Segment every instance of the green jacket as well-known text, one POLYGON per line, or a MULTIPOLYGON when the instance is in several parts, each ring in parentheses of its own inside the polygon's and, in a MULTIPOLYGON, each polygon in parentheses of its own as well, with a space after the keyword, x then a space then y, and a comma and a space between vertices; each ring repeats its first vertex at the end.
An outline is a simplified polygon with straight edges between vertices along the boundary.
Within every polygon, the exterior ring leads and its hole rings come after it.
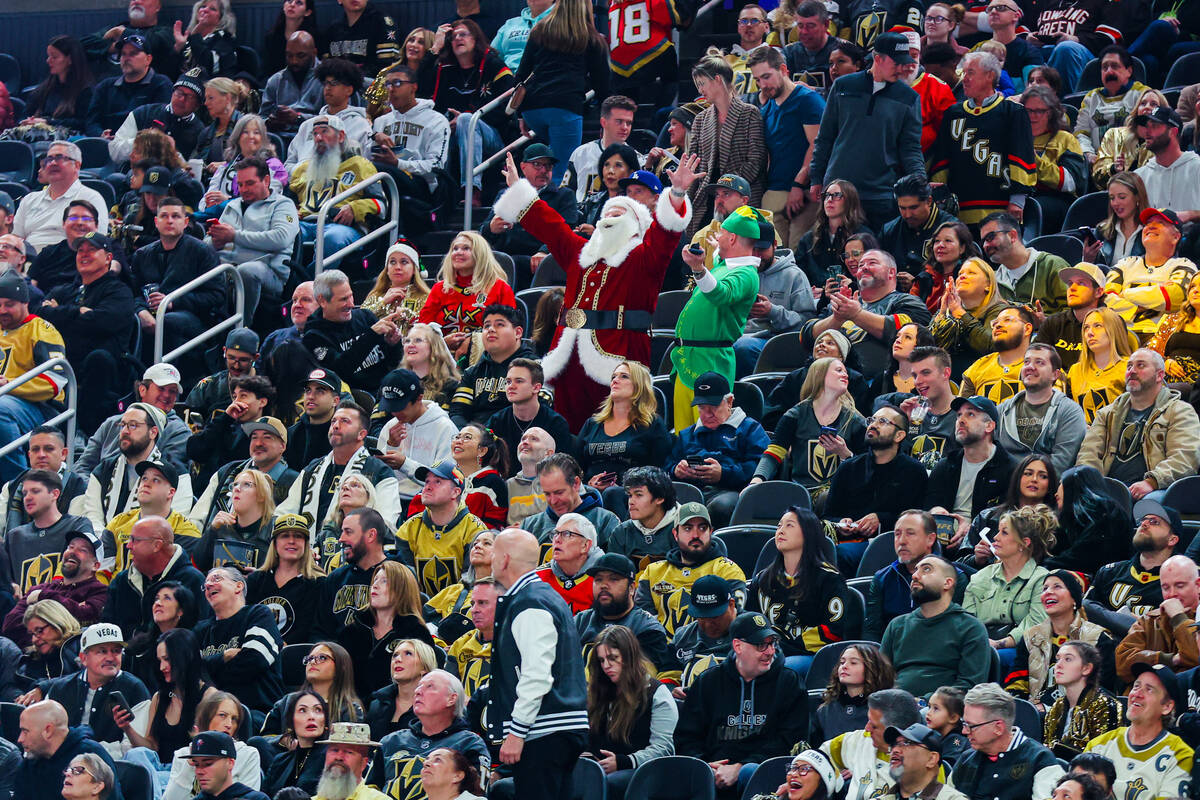
POLYGON ((699 280, 696 289, 682 310, 676 326, 676 336, 683 342, 694 340, 728 342, 728 347, 713 347, 677 346, 671 353, 675 374, 686 387, 691 388, 698 377, 705 372, 715 371, 725 376, 732 387, 735 379, 735 361, 732 343, 740 337, 745 328, 749 312, 759 290, 758 257, 749 256, 733 259, 731 263, 719 259, 714 269, 699 280))
POLYGON ((1011 289, 1001 282, 998 269, 997 274, 997 283, 1001 296, 1010 303, 1021 305, 1032 305, 1036 299, 1041 301, 1043 311, 1048 315, 1066 309, 1066 286, 1059 276, 1060 271, 1070 266, 1061 257, 1048 253, 1038 251, 1031 267, 1016 283, 1011 289))
POLYGON ((1001 564, 997 562, 980 569, 970 580, 965 593, 963 608, 986 625, 1011 626, 1010 634, 1016 642, 1023 638, 1025 631, 1047 619, 1046 611, 1040 600, 1042 585, 1048 571, 1030 559, 1011 582, 1006 582, 1001 564))

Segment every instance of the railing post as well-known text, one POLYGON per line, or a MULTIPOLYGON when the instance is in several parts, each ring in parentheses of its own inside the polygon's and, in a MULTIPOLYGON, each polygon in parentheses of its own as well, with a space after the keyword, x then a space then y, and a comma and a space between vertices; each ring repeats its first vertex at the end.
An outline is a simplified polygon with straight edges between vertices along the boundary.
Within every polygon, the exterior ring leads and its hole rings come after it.
POLYGON ((201 343, 216 335, 245 321, 245 294, 244 279, 234 264, 221 264, 213 269, 165 295, 157 308, 155 318, 154 351, 154 363, 160 363, 165 360, 169 360, 194 348, 201 343), (168 307, 172 301, 187 294, 199 286, 225 274, 231 274, 234 280, 236 296, 235 305, 235 313, 188 341, 164 356, 164 325, 168 307))
POLYGON ((385 172, 377 172, 367 178, 326 200, 318 210, 314 254, 314 277, 323 271, 325 261, 339 259, 351 252, 364 246, 385 233, 392 232, 399 233, 399 194, 398 187, 393 177, 385 172), (389 200, 391 221, 377 228, 328 257, 325 256, 323 239, 325 226, 329 211, 339 202, 358 193, 374 183, 383 183, 389 200))
MULTIPOLYGON (((11 393, 17 388, 49 371, 54 367, 62 365, 68 383, 64 391, 67 409, 46 420, 43 424, 53 426, 65 421, 67 425, 66 437, 67 455, 67 466, 73 466, 78 396, 78 382, 72 367, 65 357, 60 356, 45 361, 0 387, 0 397, 11 393)), ((0 457, 6 456, 24 446, 31 436, 31 431, 0 447, 0 457)))

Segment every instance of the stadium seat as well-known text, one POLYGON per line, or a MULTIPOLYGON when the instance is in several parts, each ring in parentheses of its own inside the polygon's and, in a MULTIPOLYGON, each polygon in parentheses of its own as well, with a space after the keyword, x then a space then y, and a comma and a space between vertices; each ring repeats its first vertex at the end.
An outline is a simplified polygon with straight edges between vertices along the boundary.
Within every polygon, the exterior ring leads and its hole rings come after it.
POLYGON ((732 387, 735 407, 742 409, 749 418, 756 420, 762 420, 765 405, 765 399, 762 391, 756 384, 743 381, 736 381, 732 387))
POLYGON ((760 763, 746 786, 742 796, 742 800, 749 800, 760 794, 773 796, 777 788, 787 779, 787 772, 792 760, 792 756, 776 756, 760 763))
POLYGON ((1128 489, 1122 482, 1110 477, 1105 477, 1105 483, 1106 487, 1111 497, 1124 507, 1127 513, 1132 516, 1133 501, 1128 489))
POLYGON ((774 529, 767 526, 732 526, 718 530, 713 536, 725 545, 727 557, 736 562, 748 578, 752 576, 756 560, 766 541, 771 540, 774 535, 774 529))
POLYGON ((80 170, 96 178, 102 178, 117 170, 111 159, 108 147, 109 141, 101 137, 85 137, 74 141, 81 151, 82 161, 80 170))
POLYGON ((521 319, 521 325, 525 335, 525 339, 529 337, 532 331, 532 312, 524 300, 517 296, 515 299, 518 315, 521 319))
POLYGON ((1029 242, 1028 246, 1043 252, 1047 252, 1062 258, 1071 266, 1083 261, 1083 243, 1080 239, 1063 234, 1051 234, 1040 236, 1029 242))
POLYGON ((1040 743, 1043 738, 1043 726, 1041 716, 1036 708, 1030 701, 1015 697, 1016 713, 1014 724, 1029 738, 1040 743))
MULTIPOLYGON (((1187 531, 1185 538, 1192 542, 1197 542, 1196 534, 1200 529, 1200 476, 1191 475, 1171 483, 1168 487, 1163 498, 1163 505, 1173 508, 1181 514, 1184 527, 1187 531)), ((1187 548, 1190 554, 1192 550, 1190 543, 1187 548)), ((1181 548, 1183 543, 1181 539, 1181 548)))
POLYGON ((34 173, 34 152, 30 145, 22 141, 0 141, 0 179, 9 180, 26 184, 31 183, 34 173))
POLYGON ((668 333, 673 336, 681 311, 691 296, 691 292, 685 290, 661 291, 653 316, 652 325, 652 332, 659 333, 668 333))
POLYGON ((314 645, 311 643, 296 643, 283 646, 280 656, 283 683, 289 690, 294 690, 304 683, 305 671, 303 658, 310 653, 314 645))
POLYGON ((15 57, 6 53, 0 53, 0 82, 4 83, 11 97, 16 99, 20 96, 22 88, 22 71, 19 63, 15 57))
POLYGON ((1109 200, 1107 192, 1094 192, 1081 196, 1070 204, 1064 219, 1063 231, 1068 231, 1083 227, 1093 227, 1105 219, 1109 210, 1109 200))
MULTIPOLYGON (((1073 89, 1075 93, 1084 93, 1101 86, 1100 63, 1100 58, 1092 58, 1084 67, 1077 84, 1073 89)), ((1138 57, 1132 57, 1133 63, 1133 79, 1146 84, 1146 69, 1144 64, 1138 57)), ((1065 87, 1070 89, 1073 87, 1065 87)))
POLYGON ((580 757, 574 769, 572 776, 572 787, 567 800, 607 800, 607 783, 604 770, 596 760, 580 757))
POLYGON ((632 131, 626 142, 630 146, 640 153, 647 153, 656 145, 657 135, 654 131, 643 128, 637 128, 632 131))
MULTIPOLYGON (((521 290, 515 293, 517 298, 523 300, 530 313, 530 327, 533 323, 533 316, 536 312, 537 306, 540 301, 542 296, 552 287, 539 287, 521 290)), ((532 328, 526 330, 526 336, 532 336, 532 328)))
POLYGON ((19 723, 21 714, 25 707, 17 703, 11 702, 0 702, 0 736, 15 744, 17 743, 20 731, 19 723))
POLYGON ((1023 213, 1022 224, 1022 242, 1027 245, 1042 234, 1043 217, 1041 207, 1034 197, 1027 197, 1023 213))
POLYGON ((110 209, 117 204, 116 190, 111 183, 97 178, 87 178, 81 176, 80 181, 83 186, 90 188, 98 192, 104 200, 106 209, 110 209))
POLYGON ((715 800, 715 786, 712 769, 701 759, 676 755, 657 758, 644 763, 636 769, 626 791, 626 796, 640 800, 715 800))
POLYGON ((703 491, 695 485, 677 480, 672 480, 675 490, 677 503, 681 504, 691 502, 704 503, 703 491))
POLYGON ((884 533, 880 533, 870 540, 857 568, 856 577, 872 577, 874 573, 892 563, 896 558, 894 547, 894 531, 889 531, 884 533))
POLYGON ((493 251, 496 260, 505 271, 507 281, 510 287, 516 286, 516 269, 514 260, 511 255, 498 251, 493 251))
POLYGON ((533 276, 531 286, 537 288, 553 286, 566 286, 566 274, 562 267, 558 264, 553 255, 549 255, 541 261, 533 276))
POLYGON ((1200 52, 1193 52, 1182 56, 1174 62, 1168 72, 1163 84, 1165 89, 1181 88, 1200 82, 1200 52))
POLYGON ((828 683, 829 678, 839 659, 843 650, 850 646, 865 646, 878 647, 877 643, 861 640, 848 640, 827 644, 821 647, 814 656, 809 668, 806 679, 806 686, 809 691, 824 690, 828 683))
MULTIPOLYGON (((761 572, 778 554, 773 536, 764 543, 755 563, 753 574, 761 572)), ((831 564, 836 564, 836 547, 833 541, 827 537, 822 537, 821 546, 823 560, 831 564)), ((745 527, 770 527, 768 526, 741 526, 745 527)))
POLYGON ((656 413, 663 418, 669 428, 673 430, 672 397, 672 390, 670 384, 670 376, 653 376, 652 381, 656 397, 656 413))
POLYGON ((143 764, 117 759, 114 763, 116 777, 119 783, 123 800, 154 800, 154 790, 151 783, 154 778, 143 764))
POLYGON ((252 75, 260 75, 260 60, 258 52, 252 47, 247 45, 236 45, 236 57, 238 70, 250 73, 252 75))
POLYGON ((6 192, 18 205, 21 198, 31 192, 30 188, 24 184, 13 181, 0 181, 0 191, 6 192))
POLYGON ((774 480, 748 486, 739 497, 731 518, 731 524, 739 524, 754 523, 775 525, 788 508, 795 505, 804 508, 812 509, 811 498, 805 486, 786 480, 774 480))
POLYGON ((770 338, 757 358, 753 375, 773 375, 778 373, 780 377, 804 365, 807 357, 801 346, 799 334, 793 332, 780 334, 770 338))

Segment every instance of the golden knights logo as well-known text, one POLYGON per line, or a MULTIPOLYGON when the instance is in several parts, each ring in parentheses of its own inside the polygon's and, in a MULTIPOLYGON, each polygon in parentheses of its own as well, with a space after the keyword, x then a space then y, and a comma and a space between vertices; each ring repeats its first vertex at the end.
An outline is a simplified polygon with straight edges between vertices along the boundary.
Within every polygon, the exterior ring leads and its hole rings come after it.
POLYGON ((820 70, 807 70, 809 71, 798 72, 793 75, 793 81, 800 83, 817 92, 824 94, 828 88, 827 83, 828 74, 820 70))
POLYGON ((442 590, 456 581, 459 576, 459 561, 452 557, 415 558, 417 569, 417 575, 423 592, 431 596, 435 595, 442 590))
POLYGON ((914 436, 911 451, 911 456, 921 462, 927 469, 931 469, 936 462, 942 458, 947 441, 946 437, 926 434, 915 435, 916 427, 910 425, 909 436, 914 436))
POLYGON ((39 555, 24 561, 21 566, 20 584, 22 592, 29 592, 34 586, 51 581, 58 574, 60 553, 39 555))
POLYGON ((1143 778, 1139 776, 1127 782, 1122 796, 1123 800, 1139 800, 1150 791, 1143 778))
POLYGON ((279 633, 282 637, 287 634, 296 618, 295 612, 289 600, 281 596, 272 596, 262 600, 261 604, 265 606, 273 613, 279 633))
POLYGON ((716 654, 708 654, 696 658, 686 664, 682 672, 680 684, 685 688, 689 687, 698 676, 707 670, 720 665, 726 658, 716 654))
POLYGON ((853 33, 855 43, 865 49, 870 49, 877 35, 887 29, 887 23, 888 13, 882 8, 875 6, 867 13, 859 17, 855 22, 853 33))
POLYGON ((369 586, 360 584, 352 584, 341 587, 336 593, 332 609, 335 616, 340 616, 343 625, 347 624, 353 611, 367 608, 369 601, 369 586))
POLYGON ((1133 586, 1128 583, 1118 583, 1113 585, 1109 592, 1108 601, 1109 607, 1116 610, 1141 616, 1157 606, 1143 603, 1143 599, 1140 594, 1133 594, 1133 586))
POLYGON ((486 684, 490 678, 490 648, 488 653, 484 653, 465 662, 465 664, 460 664, 461 679, 468 698, 474 694, 481 686, 486 684))
POLYGON ((810 439, 807 444, 809 472, 812 477, 822 482, 829 481, 837 470, 841 460, 840 456, 827 452, 817 439, 810 439))
POLYGON ((421 784, 420 773, 425 760, 424 756, 404 750, 401 750, 391 756, 388 771, 396 776, 386 784, 385 793, 395 800, 420 800, 426 796, 421 784))
POLYGON ((0 374, 6 372, 11 358, 13 347, 10 345, 6 346, 0 347, 0 374))
POLYGON ((692 620, 688 610, 690 603, 690 589, 681 587, 676 589, 669 594, 660 598, 659 604, 660 610, 659 619, 666 630, 668 638, 673 637, 676 630, 692 620))
POLYGON ((1108 393, 1102 390, 1090 390, 1075 397, 1076 400, 1085 412, 1086 419, 1090 420, 1094 419, 1096 412, 1113 401, 1109 396, 1108 393))
POLYGON ((1019 380, 1000 379, 977 387, 976 393, 986 397, 998 405, 1016 395, 1023 387, 1019 380))

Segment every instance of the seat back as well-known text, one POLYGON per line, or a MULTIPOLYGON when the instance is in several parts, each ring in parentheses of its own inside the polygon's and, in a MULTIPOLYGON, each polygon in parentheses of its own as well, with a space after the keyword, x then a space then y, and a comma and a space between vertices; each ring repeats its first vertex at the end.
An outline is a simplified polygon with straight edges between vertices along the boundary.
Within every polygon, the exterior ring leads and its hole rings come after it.
POLYGON ((742 381, 735 381, 732 390, 734 397, 734 405, 742 410, 751 420, 762 420, 765 404, 765 399, 760 388, 753 383, 742 381))
POLYGON ((626 797, 642 800, 715 800, 715 786, 712 770, 705 761, 687 756, 674 755, 653 759, 642 764, 635 771, 626 789, 626 797))
POLYGON ((704 503, 704 499, 702 491, 695 485, 676 480, 673 480, 676 496, 676 500, 679 505, 690 502, 704 503))
POLYGON ((653 331, 673 334, 681 312, 684 306, 691 297, 691 292, 683 290, 661 292, 653 315, 652 326, 653 331))
POLYGON ((27 183, 32 180, 34 173, 34 150, 26 141, 0 141, 0 178, 22 183, 27 183))
POLYGON ((887 566, 896 560, 894 548, 894 532, 890 531, 885 533, 880 533, 871 539, 859 563, 856 573, 856 577, 871 577, 879 570, 887 566))
POLYGON ((731 524, 760 523, 775 525, 783 514, 793 505, 811 509, 812 505, 810 495, 804 486, 788 481, 774 480, 749 486, 739 497, 731 518, 731 524))
POLYGON ((1041 235, 1043 221, 1042 210, 1035 198, 1027 196, 1022 219, 1022 241, 1027 245, 1041 235))
POLYGON ((581 758, 577 761, 572 774, 572 786, 567 800, 607 800, 607 782, 605 773, 599 763, 589 758, 581 758))
POLYGON ((17 745, 20 732, 20 716, 25 707, 17 703, 11 702, 0 702, 0 736, 17 745))
POLYGON ((309 654, 314 646, 312 643, 297 643, 286 645, 282 648, 280 657, 283 683, 290 690, 295 690, 303 684, 305 676, 303 658, 309 654))
POLYGON ((1109 477, 1105 477, 1105 486, 1110 496, 1120 504, 1125 510, 1128 516, 1132 517, 1133 502, 1128 487, 1116 479, 1109 477))
MULTIPOLYGON (((7 53, 0 53, 0 83, 4 83, 11 97, 15 99, 20 96, 22 88, 22 72, 20 64, 15 57, 7 53)), ((15 117, 20 120, 20 116, 15 117)))
POLYGON ((516 269, 514 260, 510 254, 494 250, 493 254, 498 262, 505 271, 507 281, 510 287, 515 287, 516 283, 516 269))
MULTIPOLYGON (((773 535, 764 544, 755 562, 753 573, 756 574, 764 569, 774 560, 778 554, 773 535)), ((828 537, 821 537, 821 554, 824 561, 832 565, 837 565, 836 546, 828 537)))
POLYGON ((1030 701, 1020 698, 1015 698, 1016 713, 1014 724, 1029 738, 1040 743, 1043 739, 1043 726, 1041 717, 1037 709, 1030 701))
POLYGON ((548 255, 542 260, 534 274, 531 283, 531 287, 565 286, 567 277, 565 272, 552 255, 548 255))
POLYGON ((1164 84, 1165 89, 1182 88, 1200 82, 1200 52, 1191 52, 1182 56, 1175 61, 1168 72, 1164 84))
POLYGON ((1064 259, 1068 265, 1073 266, 1083 260, 1083 242, 1078 238, 1062 234, 1041 235, 1030 242, 1029 246, 1039 251, 1051 253, 1064 259))
POLYGON ((806 679, 806 687, 809 691, 822 690, 827 686, 831 674, 844 650, 851 646, 860 646, 878 649, 878 643, 861 640, 848 639, 843 641, 827 644, 821 647, 814 656, 809 668, 806 679))
POLYGON ((770 338, 757 358, 754 370, 755 374, 775 372, 789 372, 802 366, 806 357, 803 349, 800 345, 800 336, 796 333, 783 333, 770 338))
POLYGON ((1081 196, 1072 202, 1066 212, 1063 224, 1063 231, 1068 231, 1083 227, 1092 227, 1104 220, 1108 212, 1109 200, 1107 192, 1094 192, 1081 196))
POLYGON ((153 778, 147 768, 143 764, 121 760, 114 762, 116 776, 119 783, 123 800, 153 800, 154 792, 151 782, 153 778))
POLYGON ((93 178, 80 178, 80 181, 83 186, 90 188, 99 193, 104 200, 106 209, 110 209, 117 204, 116 191, 112 184, 104 180, 93 178))
POLYGON ((757 795, 769 795, 774 796, 775 790, 786 780, 787 772, 792 760, 792 756, 777 756, 761 762, 748 782, 742 795, 742 800, 750 800, 757 795))
POLYGON ((715 532, 714 537, 722 541, 726 549, 727 557, 736 562, 749 579, 752 575, 757 558, 763 547, 765 542, 772 538, 773 530, 764 526, 743 526, 725 528, 715 532))

